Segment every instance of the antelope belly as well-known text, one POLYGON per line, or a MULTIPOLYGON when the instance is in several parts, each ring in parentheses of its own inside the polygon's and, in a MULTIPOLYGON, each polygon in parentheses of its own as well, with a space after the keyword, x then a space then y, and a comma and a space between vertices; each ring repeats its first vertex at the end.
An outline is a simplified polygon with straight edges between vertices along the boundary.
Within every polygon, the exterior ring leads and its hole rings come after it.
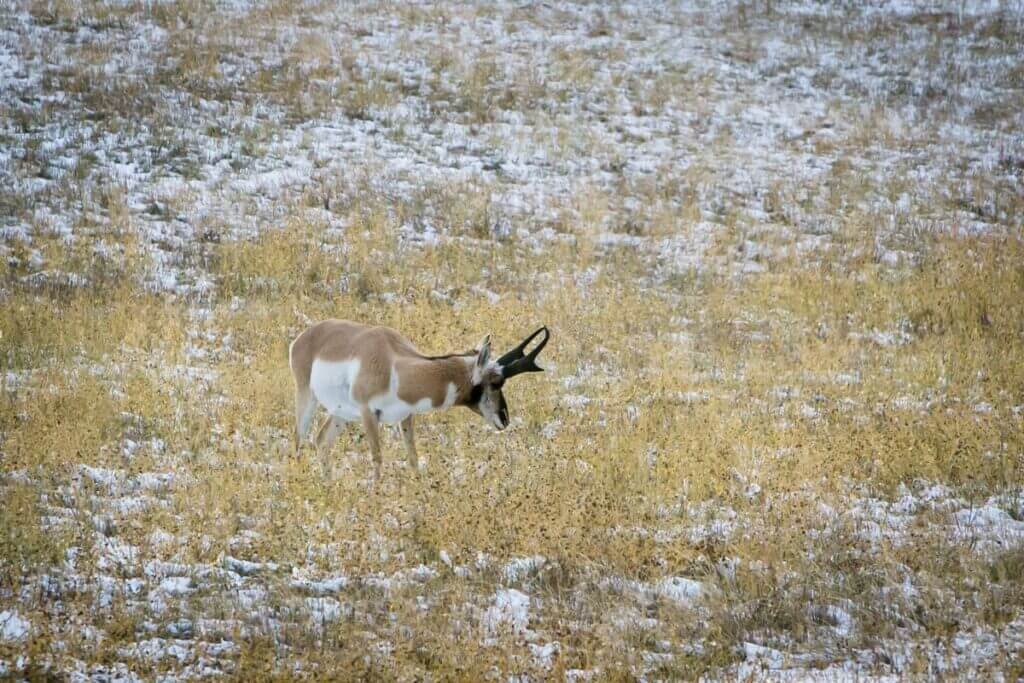
POLYGON ((379 422, 388 423, 396 423, 400 422, 412 414, 417 414, 430 411, 433 407, 430 398, 423 398, 413 404, 408 403, 400 399, 393 392, 371 399, 368 406, 377 414, 379 422))
POLYGON ((328 412, 337 417, 349 421, 356 421, 361 419, 360 405, 352 397, 352 389, 359 371, 360 363, 357 359, 345 361, 327 361, 315 359, 312 365, 310 379, 310 387, 317 400, 328 412))

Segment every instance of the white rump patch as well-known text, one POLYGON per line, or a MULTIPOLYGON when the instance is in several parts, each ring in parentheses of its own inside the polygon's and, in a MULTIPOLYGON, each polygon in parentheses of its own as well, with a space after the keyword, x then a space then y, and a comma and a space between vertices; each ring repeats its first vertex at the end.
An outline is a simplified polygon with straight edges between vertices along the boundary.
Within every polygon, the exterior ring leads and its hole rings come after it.
POLYGON ((317 400, 328 412, 342 420, 355 421, 362 419, 360 407, 353 397, 353 388, 360 369, 360 361, 356 359, 344 361, 327 361, 315 359, 312 365, 310 377, 310 387, 317 400))

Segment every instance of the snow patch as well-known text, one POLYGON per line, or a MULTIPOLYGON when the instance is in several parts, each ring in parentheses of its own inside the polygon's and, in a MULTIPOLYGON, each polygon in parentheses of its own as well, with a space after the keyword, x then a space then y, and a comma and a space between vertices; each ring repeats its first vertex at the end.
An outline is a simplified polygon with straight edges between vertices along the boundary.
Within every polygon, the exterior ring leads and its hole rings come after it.
POLYGON ((31 631, 31 624, 28 620, 23 618, 15 610, 6 610, 0 613, 0 641, 9 642, 15 642, 23 640, 27 638, 31 631))
POLYGON ((547 562, 546 558, 539 556, 520 558, 515 558, 504 565, 503 570, 503 575, 507 583, 513 583, 517 582, 542 568, 547 562))
POLYGON ((492 606, 488 608, 484 614, 481 622, 488 634, 493 635, 506 628, 520 634, 526 631, 529 620, 529 611, 530 599, 528 595, 514 589, 499 589, 494 596, 492 606))

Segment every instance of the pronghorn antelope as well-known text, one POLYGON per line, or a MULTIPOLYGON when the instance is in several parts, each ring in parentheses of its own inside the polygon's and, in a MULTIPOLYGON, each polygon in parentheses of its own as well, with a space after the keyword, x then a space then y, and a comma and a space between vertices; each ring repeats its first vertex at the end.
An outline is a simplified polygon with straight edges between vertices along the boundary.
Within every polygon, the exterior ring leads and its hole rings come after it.
POLYGON ((382 458, 378 430, 378 423, 400 423, 409 464, 415 468, 419 466, 413 432, 414 415, 459 406, 469 407, 497 429, 502 430, 509 425, 508 407, 501 389, 506 379, 522 373, 543 371, 534 361, 549 339, 547 327, 538 329, 515 348, 496 360, 491 360, 490 335, 485 336, 476 351, 438 356, 425 356, 397 331, 386 327, 364 325, 342 320, 325 320, 305 330, 289 346, 289 363, 295 380, 296 450, 307 435, 319 402, 329 413, 316 438, 317 451, 325 454, 334 443, 344 422, 361 421, 373 455, 375 476, 379 478, 382 458), (542 333, 542 338, 533 350, 526 354, 525 348, 542 333))

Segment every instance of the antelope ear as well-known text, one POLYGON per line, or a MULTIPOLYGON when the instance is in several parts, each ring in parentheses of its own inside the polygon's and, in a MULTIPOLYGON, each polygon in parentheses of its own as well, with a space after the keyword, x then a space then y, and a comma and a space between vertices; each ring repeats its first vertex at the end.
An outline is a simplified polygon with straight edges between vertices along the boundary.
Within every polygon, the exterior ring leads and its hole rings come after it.
POLYGON ((485 367, 490 357, 490 334, 486 334, 482 339, 478 347, 478 353, 476 363, 480 367, 485 367))
POLYGON ((490 334, 486 334, 479 344, 473 372, 473 383, 477 384, 482 380, 483 372, 487 365, 490 358, 490 334))

